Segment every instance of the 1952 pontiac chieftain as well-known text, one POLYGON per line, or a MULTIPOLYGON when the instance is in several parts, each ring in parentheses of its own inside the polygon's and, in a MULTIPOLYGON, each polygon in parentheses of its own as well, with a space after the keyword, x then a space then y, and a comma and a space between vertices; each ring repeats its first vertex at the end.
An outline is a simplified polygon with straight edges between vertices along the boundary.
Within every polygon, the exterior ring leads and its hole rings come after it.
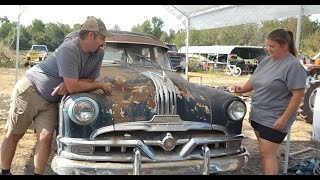
MULTIPOLYGON (((238 97, 224 91, 201 85, 190 83, 179 74, 172 70, 167 52, 168 48, 164 43, 152 36, 139 33, 116 31, 111 32, 115 35, 106 39, 105 54, 98 81, 108 81, 114 85, 112 95, 106 95, 101 91, 73 94, 63 98, 60 103, 59 112, 59 126, 57 136, 58 151, 51 164, 52 170, 58 174, 112 174, 116 175, 129 174, 158 174, 162 175, 173 174, 214 174, 227 171, 238 170, 247 164, 249 157, 249 152, 240 144, 243 138, 242 129, 242 122, 246 112, 245 103, 238 97)), ((76 36, 78 32, 73 32, 68 38, 76 36)))

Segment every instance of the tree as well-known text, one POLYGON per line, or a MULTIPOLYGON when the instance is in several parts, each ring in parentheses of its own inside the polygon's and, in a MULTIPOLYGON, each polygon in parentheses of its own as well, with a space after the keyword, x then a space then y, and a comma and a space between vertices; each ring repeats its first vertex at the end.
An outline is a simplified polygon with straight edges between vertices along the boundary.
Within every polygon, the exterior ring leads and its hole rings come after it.
POLYGON ((115 24, 112 30, 119 31, 120 31, 120 26, 117 24, 115 24))
POLYGON ((151 27, 152 29, 151 34, 156 37, 160 39, 161 35, 161 31, 163 27, 164 23, 164 22, 161 18, 155 17, 153 17, 151 23, 152 21, 152 25, 151 27))
POLYGON ((3 23, 10 23, 10 21, 9 21, 7 16, 4 16, 2 19, 0 16, 0 21, 1 25, 3 23))
POLYGON ((131 30, 133 32, 139 32, 148 34, 152 34, 152 30, 151 26, 150 21, 147 20, 142 23, 144 24, 139 25, 141 24, 137 24, 137 25, 132 27, 131 30))
POLYGON ((81 24, 74 24, 71 30, 71 32, 78 30, 82 29, 81 28, 81 24))

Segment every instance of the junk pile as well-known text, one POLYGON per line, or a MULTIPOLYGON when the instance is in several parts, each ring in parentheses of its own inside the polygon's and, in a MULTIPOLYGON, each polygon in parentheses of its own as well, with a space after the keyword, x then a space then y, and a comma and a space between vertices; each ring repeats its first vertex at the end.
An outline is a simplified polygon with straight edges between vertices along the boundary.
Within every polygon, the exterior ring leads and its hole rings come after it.
POLYGON ((305 159, 300 162, 300 163, 293 166, 289 168, 288 167, 288 172, 291 172, 296 174, 297 175, 320 175, 320 158, 311 158, 309 159, 305 159))

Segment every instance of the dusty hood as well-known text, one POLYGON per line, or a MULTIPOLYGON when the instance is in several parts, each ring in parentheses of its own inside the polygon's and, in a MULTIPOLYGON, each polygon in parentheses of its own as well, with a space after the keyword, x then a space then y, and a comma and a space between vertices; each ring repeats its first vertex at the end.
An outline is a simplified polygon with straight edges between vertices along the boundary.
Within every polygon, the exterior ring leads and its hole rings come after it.
POLYGON ((188 82, 181 77, 181 78, 174 72, 152 68, 148 69, 134 66, 120 66, 116 67, 105 67, 101 68, 100 77, 97 81, 109 81, 114 85, 112 95, 107 96, 112 105, 112 110, 113 120, 115 124, 118 123, 138 121, 150 121, 154 115, 171 115, 176 114, 180 115, 181 119, 188 121, 210 122, 211 116, 211 112, 209 103, 200 91, 188 86, 188 82))

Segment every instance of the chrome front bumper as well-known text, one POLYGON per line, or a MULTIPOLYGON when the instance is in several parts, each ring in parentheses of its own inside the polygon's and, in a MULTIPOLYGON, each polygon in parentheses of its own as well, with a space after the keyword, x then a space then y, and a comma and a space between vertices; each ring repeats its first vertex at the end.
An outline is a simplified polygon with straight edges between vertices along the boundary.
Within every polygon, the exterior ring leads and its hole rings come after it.
POLYGON ((160 162, 153 162, 141 163, 141 153, 139 149, 134 149, 133 158, 134 161, 131 163, 95 162, 89 161, 79 161, 66 159, 59 156, 55 156, 52 162, 51 167, 56 174, 67 175, 141 175, 197 175, 202 174, 206 175, 229 171, 237 170, 247 165, 249 157, 248 151, 243 147, 243 152, 238 154, 219 157, 210 158, 210 150, 207 146, 203 146, 202 150, 203 158, 202 160, 188 160, 182 161, 160 162))

